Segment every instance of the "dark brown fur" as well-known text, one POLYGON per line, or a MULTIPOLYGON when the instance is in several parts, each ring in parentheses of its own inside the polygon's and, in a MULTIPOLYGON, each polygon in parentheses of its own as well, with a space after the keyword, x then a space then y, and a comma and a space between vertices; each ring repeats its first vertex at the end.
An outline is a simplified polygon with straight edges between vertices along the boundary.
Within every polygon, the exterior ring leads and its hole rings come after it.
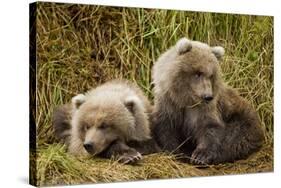
POLYGON ((155 85, 154 91, 155 95, 155 106, 153 114, 153 122, 154 126, 153 133, 156 140, 161 148, 169 152, 176 153, 183 153, 192 163, 201 164, 213 164, 225 162, 231 162, 235 160, 244 158, 260 148, 264 141, 264 133, 261 127, 257 114, 247 101, 242 98, 234 89, 230 88, 223 83, 221 78, 217 59, 221 58, 224 52, 221 47, 211 47, 202 43, 185 39, 181 39, 176 46, 171 48, 160 57, 154 66, 153 71, 153 81, 155 85), (212 99, 207 101, 206 96, 212 99))
POLYGON ((54 133, 57 140, 63 143, 68 144, 69 144, 70 138, 70 132, 71 126, 70 121, 71 123, 71 117, 72 105, 70 104, 67 104, 60 106, 55 109, 53 115, 53 121, 54 133))

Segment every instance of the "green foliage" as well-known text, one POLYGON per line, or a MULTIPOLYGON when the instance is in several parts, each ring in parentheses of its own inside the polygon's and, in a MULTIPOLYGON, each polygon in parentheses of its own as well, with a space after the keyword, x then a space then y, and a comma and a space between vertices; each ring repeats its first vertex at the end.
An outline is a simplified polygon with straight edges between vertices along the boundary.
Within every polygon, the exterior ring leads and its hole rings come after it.
POLYGON ((36 121, 37 131, 37 173, 38 185, 62 183, 71 184, 86 182, 106 182, 161 178, 165 178, 252 172, 272 170, 273 116, 273 17, 178 11, 82 5, 45 3, 39 2, 37 12, 37 89, 36 93, 37 101, 36 121), (223 77, 228 84, 238 89, 242 95, 249 100, 258 112, 263 126, 266 131, 267 143, 264 149, 253 158, 246 161, 241 161, 234 164, 211 166, 207 169, 198 169, 194 166, 177 162, 170 156, 161 154, 146 156, 144 161, 138 166, 121 165, 109 160, 95 159, 77 159, 67 154, 64 147, 55 143, 51 121, 53 109, 58 105, 69 102, 74 95, 85 91, 113 78, 125 78, 136 82, 152 101, 151 69, 160 54, 173 45, 180 38, 184 36, 194 40, 199 40, 212 45, 220 45, 226 48, 226 55, 221 65, 223 77))

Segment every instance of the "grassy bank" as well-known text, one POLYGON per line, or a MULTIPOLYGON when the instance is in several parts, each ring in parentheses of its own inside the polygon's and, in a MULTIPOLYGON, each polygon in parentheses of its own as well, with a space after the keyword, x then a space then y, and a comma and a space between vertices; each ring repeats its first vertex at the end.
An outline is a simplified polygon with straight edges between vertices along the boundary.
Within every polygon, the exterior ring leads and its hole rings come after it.
POLYGON ((37 145, 38 150, 36 154, 37 164, 37 175, 38 185, 48 185, 61 183, 74 184, 85 182, 108 182, 164 178, 216 175, 273 171, 273 30, 273 18, 269 17, 176 11, 147 9, 136 9, 110 7, 64 4, 38 3, 37 16, 37 89, 36 93, 37 101, 36 121, 37 145), (73 96, 114 78, 125 78, 136 82, 152 101, 151 69, 158 56, 183 36, 208 43, 212 45, 222 45, 226 50, 226 56, 221 64, 224 80, 230 85, 238 89, 242 95, 249 100, 258 112, 263 126, 266 131, 266 144, 262 150, 248 159, 230 163, 200 168, 174 160, 175 156, 160 154, 145 156, 144 160, 137 166, 121 165, 113 161, 100 159, 75 158, 67 154, 63 145, 58 144, 54 138, 51 122, 52 113, 55 106, 68 102, 73 96))

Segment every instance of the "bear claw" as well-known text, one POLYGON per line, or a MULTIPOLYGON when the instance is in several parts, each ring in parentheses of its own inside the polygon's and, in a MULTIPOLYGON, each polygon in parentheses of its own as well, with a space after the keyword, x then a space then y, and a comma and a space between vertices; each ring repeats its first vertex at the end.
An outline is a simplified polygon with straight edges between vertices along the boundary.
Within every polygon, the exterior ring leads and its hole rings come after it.
POLYGON ((142 155, 138 152, 133 152, 135 153, 126 153, 122 155, 119 159, 119 163, 120 162, 124 164, 133 164, 137 162, 142 159, 142 155))
POLYGON ((213 155, 209 152, 207 150, 201 149, 196 149, 192 154, 191 159, 192 160, 190 160, 192 164, 202 165, 206 165, 212 163, 213 157, 213 155))

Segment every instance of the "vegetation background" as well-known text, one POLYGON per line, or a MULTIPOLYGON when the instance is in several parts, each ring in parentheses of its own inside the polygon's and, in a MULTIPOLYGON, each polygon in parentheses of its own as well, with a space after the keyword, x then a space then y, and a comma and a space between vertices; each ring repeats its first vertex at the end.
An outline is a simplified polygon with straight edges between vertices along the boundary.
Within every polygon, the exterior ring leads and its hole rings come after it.
POLYGON ((37 108, 34 112, 36 123, 36 153, 32 153, 31 159, 36 161, 36 165, 31 166, 33 174, 30 181, 40 186, 45 185, 108 182, 201 176, 248 173, 273 171, 273 17, 194 12, 150 9, 112 7, 88 5, 60 4, 38 2, 36 19, 37 75, 36 104, 37 108), (66 148, 55 140, 51 122, 53 110, 56 106, 69 102, 73 96, 114 78, 126 78, 138 84, 152 101, 151 69, 158 56, 171 46, 180 38, 184 36, 194 40, 202 41, 212 45, 222 45, 226 50, 226 54, 221 66, 224 80, 230 85, 240 91, 241 95, 248 99, 258 112, 263 126, 266 131, 266 143, 261 151, 251 156, 246 160, 241 160, 236 162, 209 166, 204 168, 176 161, 175 156, 161 153, 145 156, 143 161, 137 166, 123 165, 111 160, 100 159, 76 158, 66 153, 66 148))

